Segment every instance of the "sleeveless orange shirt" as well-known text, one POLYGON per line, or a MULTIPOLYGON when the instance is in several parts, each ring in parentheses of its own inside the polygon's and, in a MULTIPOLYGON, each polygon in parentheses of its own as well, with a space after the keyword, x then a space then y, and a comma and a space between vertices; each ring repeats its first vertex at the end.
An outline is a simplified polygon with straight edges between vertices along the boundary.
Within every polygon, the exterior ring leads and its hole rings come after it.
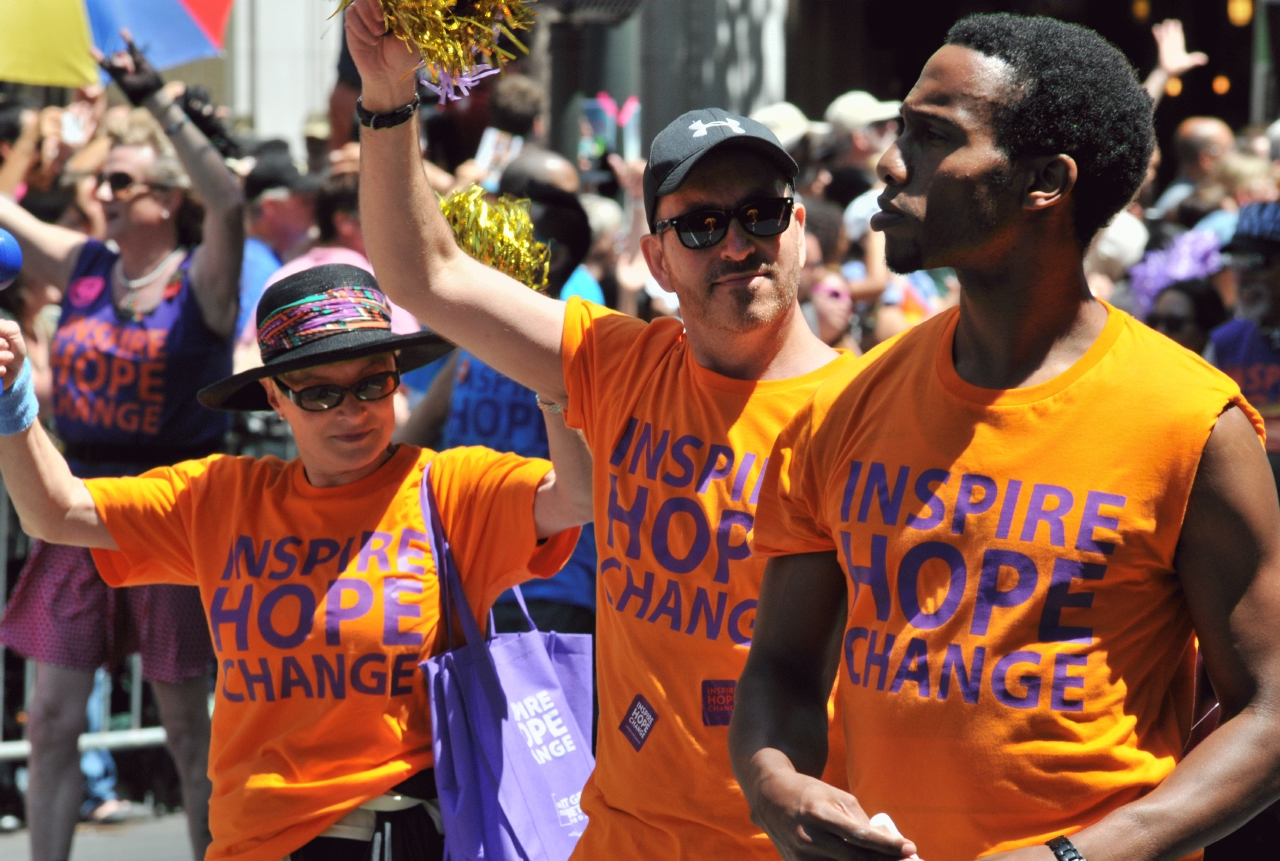
POLYGON ((958 377, 951 357, 958 310, 936 317, 832 377, 779 437, 760 499, 752 542, 757 556, 836 550, 848 580, 849 610, 838 682, 846 735, 849 786, 868 814, 887 811, 928 861, 959 861, 1030 845, 1079 829, 1154 788, 1181 757, 1191 718, 1192 626, 1172 560, 1202 449, 1221 412, 1233 403, 1244 410, 1261 435, 1261 420, 1228 376, 1109 305, 1109 319, 1095 343, 1069 370, 1044 384, 1013 390, 981 390, 958 377))

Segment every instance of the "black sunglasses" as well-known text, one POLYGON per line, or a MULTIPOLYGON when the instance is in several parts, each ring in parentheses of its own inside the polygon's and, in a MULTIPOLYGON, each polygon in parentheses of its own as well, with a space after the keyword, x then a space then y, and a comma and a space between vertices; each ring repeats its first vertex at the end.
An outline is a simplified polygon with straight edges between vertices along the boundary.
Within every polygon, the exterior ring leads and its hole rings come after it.
POLYGON ((400 375, 398 370, 380 372, 363 378, 350 386, 343 386, 336 384, 325 384, 306 387, 296 391, 289 388, 277 378, 273 378, 277 386, 292 402, 305 411, 317 412, 330 410, 340 405, 349 391, 356 400, 365 402, 381 400, 391 395, 398 389, 400 382, 400 375))
POLYGON ((135 185, 146 185, 154 189, 161 190, 169 187, 137 179, 124 171, 97 174, 96 181, 99 186, 104 183, 108 184, 113 194, 118 194, 135 185))
POLYGON ((728 232, 731 221, 736 220, 749 235, 760 238, 774 237, 782 233, 789 227, 794 204, 793 197, 780 197, 750 201, 733 210, 700 210, 654 223, 654 231, 656 235, 670 227, 675 229, 680 242, 684 247, 694 250, 710 248, 722 241, 728 232))

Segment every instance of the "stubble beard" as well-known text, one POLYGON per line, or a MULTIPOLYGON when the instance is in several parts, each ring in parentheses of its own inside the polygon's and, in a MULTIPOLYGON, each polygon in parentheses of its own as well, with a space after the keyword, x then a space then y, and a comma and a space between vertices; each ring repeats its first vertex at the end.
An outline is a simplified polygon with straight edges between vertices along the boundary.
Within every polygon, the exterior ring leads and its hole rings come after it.
POLYGON ((729 333, 744 333, 756 330, 774 323, 794 301, 799 287, 800 272, 798 267, 784 267, 778 263, 764 264, 757 259, 749 258, 741 263, 712 270, 701 285, 688 292, 697 297, 693 302, 681 297, 682 306, 689 305, 685 315, 695 317, 703 326, 729 333), (729 290, 727 302, 714 295, 729 288, 714 284, 716 279, 739 273, 757 275, 763 283, 729 290))

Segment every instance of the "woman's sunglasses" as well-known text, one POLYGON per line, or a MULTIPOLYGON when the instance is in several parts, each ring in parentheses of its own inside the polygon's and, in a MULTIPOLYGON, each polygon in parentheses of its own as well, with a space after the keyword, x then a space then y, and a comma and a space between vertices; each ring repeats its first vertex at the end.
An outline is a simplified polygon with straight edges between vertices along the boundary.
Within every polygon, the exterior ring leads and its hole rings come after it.
POLYGON ((674 228, 681 244, 688 249, 699 250, 716 246, 727 234, 731 221, 736 220, 749 235, 759 238, 773 237, 783 233, 789 226, 795 200, 791 196, 750 201, 733 210, 700 210, 654 223, 654 233, 658 234, 669 228, 674 228))
POLYGON ((381 372, 365 377, 350 386, 343 386, 336 384, 325 384, 306 387, 299 390, 293 390, 284 385, 278 378, 273 378, 276 385, 294 404, 306 411, 318 412, 332 409, 340 405, 349 391, 356 400, 365 402, 381 400, 393 394, 399 388, 400 378, 398 370, 381 372))
POLYGON ((115 172, 98 174, 96 178, 99 187, 104 183, 108 185, 113 195, 117 195, 136 185, 145 185, 152 189, 161 190, 168 187, 137 179, 128 173, 121 171, 115 172))

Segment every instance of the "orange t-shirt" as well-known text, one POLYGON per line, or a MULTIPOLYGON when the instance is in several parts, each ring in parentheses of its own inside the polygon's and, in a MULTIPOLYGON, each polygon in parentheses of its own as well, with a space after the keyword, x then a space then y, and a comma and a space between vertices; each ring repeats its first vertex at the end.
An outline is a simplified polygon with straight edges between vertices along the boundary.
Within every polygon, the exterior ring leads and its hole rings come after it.
POLYGON ((761 498, 753 549, 764 556, 836 550, 849 581, 849 611, 837 691, 844 708, 850 790, 868 813, 887 812, 928 861, 958 861, 1038 843, 1088 825, 1160 784, 1181 758, 1192 712, 1192 626, 1173 561, 1187 501, 1203 448, 1221 412, 1231 403, 1241 407, 1262 434, 1261 421, 1230 379, 1175 343, 1108 305, 1108 322, 1091 348, 1069 370, 1041 385, 1005 391, 978 389, 957 376, 951 356, 958 311, 948 311, 869 354, 857 370, 833 377, 779 437, 761 498))
POLYGON ((115 587, 173 582, 200 587, 219 665, 209 758, 211 859, 279 861, 362 803, 433 763, 428 693, 417 663, 444 648, 438 582, 419 502, 420 483, 427 463, 437 504, 471 606, 482 620, 499 593, 532 576, 551 576, 570 556, 579 530, 568 530, 537 546, 533 516, 534 494, 551 464, 477 447, 438 453, 402 444, 392 458, 371 476, 341 487, 317 488, 308 483, 301 462, 215 456, 151 471, 139 477, 87 480, 87 485, 120 551, 93 551, 102 578, 115 587))
POLYGON ((696 364, 678 320, 643 322, 573 298, 566 307, 562 346, 569 424, 583 430, 593 454, 595 517, 599 562, 597 582, 597 678, 600 711, 596 768, 584 791, 582 806, 590 821, 573 857, 587 859, 776 859, 768 838, 750 822, 748 808, 731 770, 726 737, 736 684, 748 652, 764 563, 747 549, 760 482, 775 436, 822 382, 853 359, 846 354, 799 378, 759 382, 729 379, 696 364))

